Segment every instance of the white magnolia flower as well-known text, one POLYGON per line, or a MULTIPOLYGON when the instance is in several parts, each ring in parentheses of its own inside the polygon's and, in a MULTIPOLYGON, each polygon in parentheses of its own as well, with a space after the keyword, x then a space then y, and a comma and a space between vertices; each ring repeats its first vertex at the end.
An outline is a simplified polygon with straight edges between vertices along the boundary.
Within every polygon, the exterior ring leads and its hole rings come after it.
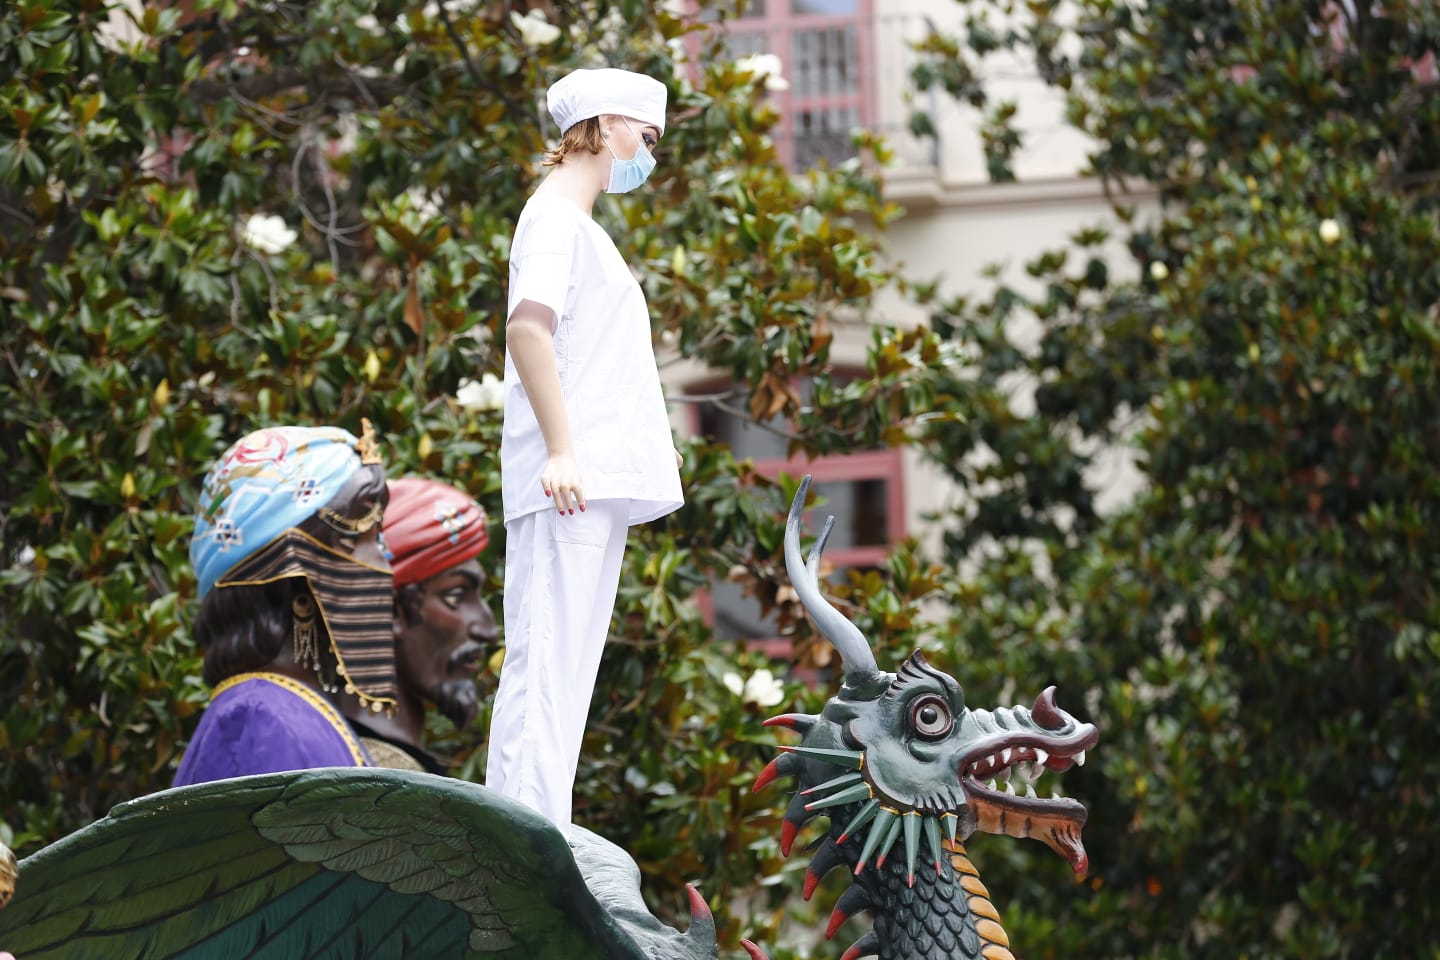
MULTIPOLYGON (((469 0, 444 0, 443 7, 447 14, 466 14, 473 5, 469 0)), ((422 8, 422 17, 432 20, 438 19, 442 4, 430 0, 422 8)))
POLYGON ((279 254, 292 245, 299 235, 289 228, 282 217, 273 215, 254 214, 246 221, 241 240, 248 246, 263 253, 272 254, 279 254))
POLYGON ((744 690, 745 684, 743 680, 738 673, 732 671, 724 674, 722 678, 722 684, 736 696, 741 696, 744 690))
POLYGON ((516 11, 510 13, 511 23, 520 34, 522 40, 527 46, 536 47, 546 46, 556 41, 559 37, 561 32, 559 27, 547 22, 543 12, 537 9, 523 16, 516 11))
POLYGON ((782 75, 782 64, 778 55, 771 53, 759 53, 740 58, 735 65, 738 70, 764 79, 766 89, 772 91, 789 90, 789 82, 782 75))
POLYGON ((1157 282, 1161 282, 1167 279, 1169 275, 1168 265, 1161 261, 1153 261, 1149 267, 1150 276, 1157 282))
POLYGON ((471 410, 500 410, 504 404, 504 383, 492 373, 486 372, 480 380, 466 379, 462 381, 456 395, 456 400, 461 407, 471 410))
POLYGON ((1319 229, 1319 235, 1322 241, 1327 244, 1334 244, 1341 238, 1341 229, 1336 219, 1328 218, 1321 222, 1319 229))
MULTIPOLYGON (((468 17, 476 5, 474 0, 445 0, 443 7, 444 11, 454 20, 462 20, 468 17)), ((420 15, 422 19, 429 21, 439 20, 442 4, 431 0, 421 8, 420 15)), ((395 25, 401 32, 407 35, 413 33, 409 16, 403 15, 395 19, 395 25)))
POLYGON ((778 678, 774 677, 769 669, 759 669, 746 681, 741 695, 743 700, 765 707, 772 707, 784 701, 783 685, 778 678))
POLYGON ((419 187, 408 188, 406 193, 411 209, 427 220, 440 216, 442 212, 441 208, 429 190, 419 187))
POLYGON ((598 23, 598 36, 597 45, 600 50, 613 50, 618 48, 630 34, 630 28, 619 3, 612 6, 598 23))
POLYGON ((364 13, 355 18, 354 25, 359 29, 374 37, 383 37, 386 32, 374 15, 369 13, 364 13))

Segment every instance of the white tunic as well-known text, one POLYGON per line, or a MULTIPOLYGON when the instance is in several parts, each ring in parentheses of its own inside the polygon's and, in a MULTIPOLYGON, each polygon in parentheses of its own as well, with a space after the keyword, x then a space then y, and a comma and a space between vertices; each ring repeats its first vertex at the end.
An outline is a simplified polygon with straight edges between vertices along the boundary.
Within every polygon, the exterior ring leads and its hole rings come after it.
MULTIPOLYGON (((509 314, 525 299, 550 308, 556 316, 552 329, 557 366, 586 500, 629 500, 629 524, 642 523, 672 512, 684 503, 671 433, 653 350, 649 314, 642 289, 607 233, 574 203, 558 195, 542 193, 531 196, 517 222, 510 254, 509 314)), ((507 350, 505 366, 505 401, 501 453, 502 499, 505 522, 553 506, 539 483, 548 452, 532 407, 507 350)))

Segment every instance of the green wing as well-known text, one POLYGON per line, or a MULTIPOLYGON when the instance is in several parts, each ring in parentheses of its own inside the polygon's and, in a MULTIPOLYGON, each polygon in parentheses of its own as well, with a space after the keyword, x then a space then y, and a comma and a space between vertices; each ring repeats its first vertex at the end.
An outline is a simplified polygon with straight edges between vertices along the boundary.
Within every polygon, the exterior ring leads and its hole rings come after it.
MULTIPOLYGON (((109 816, 21 861, 16 897, 0 914, 0 946, 22 960, 158 958, 255 958, 462 957, 489 960, 578 960, 652 957, 656 930, 646 930, 644 950, 626 929, 627 918, 612 915, 587 888, 564 837, 537 813, 472 783, 404 771, 336 768, 250 777, 173 789, 115 807, 109 816)), ((709 948, 677 950, 673 956, 713 955, 713 933, 709 948)), ((678 946, 686 938, 665 927, 678 946)))

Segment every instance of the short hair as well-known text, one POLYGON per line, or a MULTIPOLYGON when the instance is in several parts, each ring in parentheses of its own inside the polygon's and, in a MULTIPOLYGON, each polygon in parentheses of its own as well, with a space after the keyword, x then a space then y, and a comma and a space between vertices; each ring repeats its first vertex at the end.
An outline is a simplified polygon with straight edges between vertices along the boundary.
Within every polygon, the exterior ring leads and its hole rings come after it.
POLYGON ((597 155, 605 146, 598 116, 578 122, 565 132, 560 141, 555 147, 547 151, 542 162, 543 166, 557 166, 562 164, 566 156, 573 152, 582 151, 597 155))

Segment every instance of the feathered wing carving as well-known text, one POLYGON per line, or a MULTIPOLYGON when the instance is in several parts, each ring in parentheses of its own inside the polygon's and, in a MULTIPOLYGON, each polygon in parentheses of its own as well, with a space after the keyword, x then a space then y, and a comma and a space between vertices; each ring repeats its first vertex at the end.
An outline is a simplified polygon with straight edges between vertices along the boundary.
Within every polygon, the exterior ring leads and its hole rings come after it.
MULTIPOLYGON (((602 904, 586 885, 585 872, 631 879, 624 866, 604 862, 624 852, 579 830, 573 844, 541 816, 478 785, 424 774, 379 769, 327 769, 249 777, 174 789, 117 806, 109 816, 22 861, 16 898, 0 915, 0 948, 27 960, 54 958, 242 958, 461 957, 485 960, 642 960, 656 956, 701 960, 718 956, 708 912, 698 913, 687 935, 665 926, 642 909, 617 910, 602 904)), ((621 903, 641 901, 636 893, 601 891, 601 897, 621 903)))

